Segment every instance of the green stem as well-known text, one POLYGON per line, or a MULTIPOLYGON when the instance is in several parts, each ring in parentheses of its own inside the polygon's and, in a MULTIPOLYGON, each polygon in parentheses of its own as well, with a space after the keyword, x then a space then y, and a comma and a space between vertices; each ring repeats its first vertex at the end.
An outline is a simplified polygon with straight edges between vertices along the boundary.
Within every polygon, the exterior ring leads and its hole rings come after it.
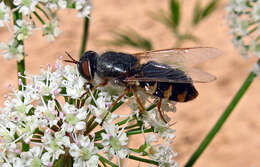
POLYGON ((84 54, 86 47, 87 40, 88 36, 89 23, 89 19, 90 18, 86 17, 84 19, 84 26, 83 31, 82 42, 81 47, 80 54, 79 58, 80 57, 84 54))
MULTIPOLYGON (((126 123, 127 123, 130 118, 130 117, 127 118, 121 121, 116 123, 116 125, 120 126, 126 123)), ((130 122, 130 121, 129 120, 129 122, 130 122)))
MULTIPOLYGON (((251 84, 256 75, 254 72, 250 72, 250 73, 245 81, 228 106, 225 111, 220 117, 214 126, 210 131, 208 134, 201 143, 197 149, 193 154, 186 164, 185 167, 189 167, 193 166, 193 165, 203 152, 221 128, 229 116, 240 100, 251 84)), ((260 63, 260 60, 257 62, 260 63)))
POLYGON ((140 129, 131 130, 126 132, 127 136, 135 135, 138 134, 145 133, 154 132, 154 128, 152 128, 146 129, 142 131, 141 127, 140 129))
MULTIPOLYGON (((19 90, 22 90, 22 85, 20 84, 19 83, 20 81, 19 80, 21 80, 23 85, 27 85, 26 84, 26 79, 22 76, 25 76, 25 62, 24 57, 22 60, 18 61, 17 62, 17 70, 20 75, 18 75, 18 83, 19 90)), ((22 19, 22 14, 18 12, 20 11, 17 10, 13 12, 13 21, 14 25, 18 25, 16 23, 17 20, 22 19)), ((23 41, 21 40, 16 39, 18 38, 13 39, 16 40, 18 45, 23 45, 23 41)))
POLYGON ((43 9, 38 5, 36 5, 36 8, 40 10, 45 16, 49 21, 50 19, 50 18, 45 10, 43 9))
POLYGON ((131 155, 129 155, 129 159, 131 159, 143 162, 155 165, 157 165, 158 167, 159 163, 157 161, 151 160, 150 159, 146 159, 139 157, 131 155))
POLYGON ((141 126, 139 125, 141 124, 137 123, 133 125, 130 125, 124 128, 125 129, 130 129, 134 127, 141 126))
POLYGON ((41 18, 37 12, 33 12, 33 13, 42 24, 45 24, 45 21, 41 18))
POLYGON ((119 167, 117 165, 113 163, 109 160, 108 160, 102 156, 98 154, 96 155, 99 156, 99 160, 103 162, 108 164, 109 165, 113 167, 119 167))

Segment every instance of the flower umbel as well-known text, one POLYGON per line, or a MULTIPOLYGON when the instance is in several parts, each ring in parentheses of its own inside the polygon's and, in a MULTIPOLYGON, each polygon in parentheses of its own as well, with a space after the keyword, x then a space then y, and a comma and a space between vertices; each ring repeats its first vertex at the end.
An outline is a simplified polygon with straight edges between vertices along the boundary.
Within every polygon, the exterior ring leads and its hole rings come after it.
POLYGON ((9 8, 7 7, 3 1, 0 3, 0 27, 2 27, 6 24, 4 23, 8 23, 10 20, 9 12, 9 8))
MULTIPOLYGON (((176 162, 174 161, 175 153, 169 145, 174 137, 174 130, 172 130, 164 123, 152 124, 144 118, 138 117, 134 112, 127 115, 111 114, 105 119, 100 131, 95 128, 100 124, 111 103, 118 97, 114 94, 112 95, 105 89, 97 89, 92 93, 88 92, 84 97, 80 97, 88 91, 84 87, 84 81, 74 66, 64 66, 59 59, 54 67, 48 65, 46 69, 41 69, 41 75, 31 75, 27 74, 26 78, 29 82, 26 86, 21 83, 22 89, 18 90, 13 89, 12 93, 6 98, 5 105, 0 114, 0 132, 1 141, 0 166, 19 166, 23 167, 56 166, 63 164, 62 166, 77 167, 97 167, 100 163, 109 165, 120 166, 121 159, 133 158, 137 154, 160 166, 176 166, 176 162), (152 144, 153 140, 144 139, 150 147, 150 151, 137 149, 133 149, 128 146, 129 142, 129 136, 136 135, 145 136, 145 133, 157 134, 157 138, 162 138, 166 144, 156 145, 152 144)), ((150 119, 156 122, 154 115, 155 108, 151 113, 147 112, 150 119)), ((125 102, 126 98, 120 102, 125 102)))
POLYGON ((240 54, 243 56, 247 57, 250 55, 254 55, 258 57, 260 57, 260 7, 260 1, 258 0, 230 0, 230 2, 227 8, 228 16, 227 14, 228 23, 230 28, 230 32, 233 36, 233 42, 234 46, 240 50, 240 54))
POLYGON ((23 44, 19 44, 16 40, 9 40, 9 43, 8 44, 2 43, 4 42, 0 43, 0 50, 3 50, 3 54, 4 58, 9 60, 10 59, 15 58, 19 61, 23 59, 24 55, 24 48, 23 44))
POLYGON ((46 38, 47 40, 53 42, 51 41, 55 41, 53 40, 60 35, 61 31, 58 27, 58 22, 55 18, 55 20, 51 20, 53 21, 48 24, 44 25, 43 30, 43 35, 47 37, 46 38))
POLYGON ((59 19, 57 13, 60 9, 65 10, 63 9, 70 8, 75 8, 78 12, 78 16, 83 17, 89 17, 92 10, 92 5, 90 0, 11 0, 4 1, 0 1, 0 27, 6 26, 11 34, 11 36, 9 44, 1 43, 0 50, 9 50, 3 53, 4 57, 8 60, 15 58, 19 61, 24 58, 23 54, 23 41, 27 39, 31 35, 33 31, 37 30, 41 30, 46 39, 51 42, 55 40, 62 32, 59 27, 59 19), (13 20, 14 25, 11 22, 11 17, 13 20))

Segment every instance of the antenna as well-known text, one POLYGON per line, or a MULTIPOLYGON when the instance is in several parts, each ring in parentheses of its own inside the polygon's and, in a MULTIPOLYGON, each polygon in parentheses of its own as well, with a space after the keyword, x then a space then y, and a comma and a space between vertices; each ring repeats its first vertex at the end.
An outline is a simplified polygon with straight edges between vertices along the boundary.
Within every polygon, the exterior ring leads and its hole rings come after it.
POLYGON ((69 53, 65 51, 66 55, 72 60, 63 60, 66 62, 77 64, 80 62, 78 61, 76 61, 69 53))

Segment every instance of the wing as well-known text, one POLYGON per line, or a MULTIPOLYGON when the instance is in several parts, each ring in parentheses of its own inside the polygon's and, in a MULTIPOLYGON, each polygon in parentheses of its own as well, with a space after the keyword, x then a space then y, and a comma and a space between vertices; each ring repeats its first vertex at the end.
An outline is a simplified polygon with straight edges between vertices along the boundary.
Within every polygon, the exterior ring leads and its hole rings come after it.
POLYGON ((210 47, 194 47, 192 48, 175 48, 171 49, 159 50, 150 51, 139 53, 134 54, 140 61, 141 62, 156 61, 156 62, 170 65, 174 65, 187 66, 197 64, 212 58, 214 58, 222 54, 222 52, 218 49, 210 47))
POLYGON ((150 81, 164 82, 177 83, 194 83, 192 82, 200 83, 204 83, 213 81, 217 78, 216 77, 206 72, 195 69, 190 68, 188 69, 177 68, 177 66, 172 67, 164 64, 160 64, 156 62, 151 61, 144 65, 143 65, 140 71, 134 75, 125 79, 124 81, 126 82, 141 81, 149 82, 150 81))
POLYGON ((206 72, 195 69, 189 69, 189 71, 184 73, 185 74, 177 74, 173 72, 171 77, 166 78, 161 76, 169 75, 169 73, 161 73, 160 75, 156 75, 148 77, 138 76, 133 76, 129 77, 124 80, 126 82, 141 81, 139 82, 146 81, 144 82, 155 81, 160 82, 179 83, 207 83, 216 80, 216 77, 206 72))

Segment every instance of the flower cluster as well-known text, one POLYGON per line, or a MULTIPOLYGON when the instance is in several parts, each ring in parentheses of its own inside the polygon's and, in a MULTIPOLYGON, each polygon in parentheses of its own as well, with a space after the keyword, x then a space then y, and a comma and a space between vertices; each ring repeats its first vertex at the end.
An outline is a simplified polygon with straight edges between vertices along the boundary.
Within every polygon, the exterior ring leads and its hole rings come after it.
MULTIPOLYGON (((6 0, 0 2, 0 28, 6 26, 8 27, 9 31, 13 34, 10 41, 21 41, 25 40, 36 30, 42 30, 43 36, 46 36, 46 39, 53 42, 55 38, 58 37, 61 32, 59 25, 57 13, 59 9, 72 8, 77 9, 79 17, 89 17, 92 9, 92 6, 90 0, 6 0), (36 24, 36 23, 40 22, 40 25, 36 24), (13 18, 13 21, 10 19, 13 18)), ((0 45, 0 50, 3 50, 3 54, 6 59, 16 58, 18 61, 22 59, 24 54, 20 54, 18 50, 13 48, 23 47, 23 42, 10 42, 7 44, 3 42, 0 45)))
MULTIPOLYGON (((109 88, 104 88, 92 90, 85 86, 85 81, 80 75, 75 67, 67 65, 64 67, 61 60, 57 60, 57 64, 53 67, 48 64, 47 69, 41 69, 40 75, 34 75, 26 74, 26 78, 29 83, 24 86, 21 81, 22 90, 14 90, 7 97, 0 115, 0 166, 5 167, 11 167, 15 166, 24 167, 39 167, 41 166, 52 167, 66 166, 71 167, 96 167, 100 164, 120 166, 121 159, 137 159, 144 162, 149 162, 158 166, 175 166, 179 165, 173 160, 176 154, 172 149, 170 145, 175 137, 175 131, 162 121, 160 121, 157 110, 154 104, 149 105, 147 112, 138 116, 138 109, 126 115, 115 114, 113 111, 120 106, 124 102, 132 98, 125 97, 119 102, 109 111, 111 104, 118 96, 117 94, 110 95, 109 88), (137 137, 144 137, 145 143, 136 148, 129 148, 129 140, 131 135, 140 135, 137 137), (105 120, 103 120, 106 113, 109 113, 105 120), (102 120, 104 121, 101 127, 102 120)), ((175 107, 163 102, 163 108, 168 108, 175 107)))
POLYGON ((228 15, 227 18, 231 33, 233 36, 233 42, 234 46, 240 50, 240 54, 246 57, 247 57, 251 54, 256 55, 254 56, 260 57, 260 0, 230 0, 230 2, 227 8, 228 15))

